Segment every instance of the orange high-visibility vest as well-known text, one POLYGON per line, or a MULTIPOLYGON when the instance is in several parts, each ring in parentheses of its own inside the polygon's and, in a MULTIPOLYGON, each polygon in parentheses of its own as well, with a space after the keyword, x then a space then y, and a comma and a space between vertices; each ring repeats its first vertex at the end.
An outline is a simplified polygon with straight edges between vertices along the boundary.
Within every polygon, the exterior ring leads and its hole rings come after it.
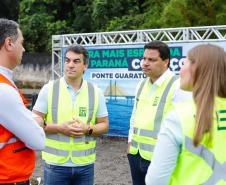
MULTIPOLYGON (((31 175, 34 169, 35 161, 35 152, 32 150, 26 147, 24 143, 17 138, 14 134, 2 126, 1 122, 0 125, 0 184, 7 183, 11 183, 18 182, 27 181, 31 175)), ((9 85, 16 89, 17 89, 15 85, 14 85, 6 78, 2 75, 0 73, 0 83, 4 83, 9 85)), ((18 91, 23 101, 24 105, 26 104, 25 98, 24 98, 22 94, 18 91)))

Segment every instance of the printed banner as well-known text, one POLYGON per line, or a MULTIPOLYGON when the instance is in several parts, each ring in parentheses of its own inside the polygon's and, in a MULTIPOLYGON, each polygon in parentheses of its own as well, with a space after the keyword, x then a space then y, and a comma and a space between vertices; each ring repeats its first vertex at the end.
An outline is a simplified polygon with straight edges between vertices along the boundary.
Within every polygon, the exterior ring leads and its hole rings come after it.
MULTIPOLYGON (((141 69, 142 60, 143 54, 143 49, 144 45, 132 44, 134 45, 102 46, 92 46, 86 47, 88 50, 90 59, 89 62, 89 67, 84 76, 85 79, 97 85, 103 92, 105 96, 109 115, 110 125, 110 129, 108 135, 115 136, 127 136, 130 122, 130 119, 133 107, 135 92, 136 87, 138 82, 146 77, 143 73, 141 69)), ((170 62, 170 68, 175 74, 179 74, 179 71, 187 54, 190 49, 196 45, 201 44, 200 42, 192 42, 188 43, 179 43, 169 44, 171 57, 170 62)), ((222 42, 210 42, 211 44, 215 44, 220 46, 226 49, 226 41, 222 42)), ((66 49, 66 48, 62 48, 62 58, 66 49)))

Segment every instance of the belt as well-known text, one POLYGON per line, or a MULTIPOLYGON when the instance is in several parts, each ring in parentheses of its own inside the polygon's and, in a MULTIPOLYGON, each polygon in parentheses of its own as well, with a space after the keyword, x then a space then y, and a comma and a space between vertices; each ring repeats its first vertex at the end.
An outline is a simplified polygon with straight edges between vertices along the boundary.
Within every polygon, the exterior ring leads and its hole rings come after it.
POLYGON ((29 185, 29 180, 20 182, 8 183, 0 183, 0 185, 29 185))

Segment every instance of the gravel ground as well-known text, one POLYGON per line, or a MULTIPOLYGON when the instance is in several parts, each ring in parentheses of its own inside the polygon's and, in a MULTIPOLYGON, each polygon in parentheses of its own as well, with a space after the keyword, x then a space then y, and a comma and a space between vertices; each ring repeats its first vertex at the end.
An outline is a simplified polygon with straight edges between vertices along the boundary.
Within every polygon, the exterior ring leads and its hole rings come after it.
MULTIPOLYGON (((106 137, 102 137, 97 139, 97 156, 95 166, 95 179, 94 184, 97 185, 131 185, 132 183, 131 177, 130 174, 129 166, 126 154, 127 146, 127 138, 106 137)), ((41 159, 40 153, 37 153, 37 161, 35 170, 33 174, 34 179, 35 178, 40 177, 42 178, 43 174, 43 162, 41 159)), ((33 180, 32 181, 32 185, 37 185, 38 183, 33 180)))

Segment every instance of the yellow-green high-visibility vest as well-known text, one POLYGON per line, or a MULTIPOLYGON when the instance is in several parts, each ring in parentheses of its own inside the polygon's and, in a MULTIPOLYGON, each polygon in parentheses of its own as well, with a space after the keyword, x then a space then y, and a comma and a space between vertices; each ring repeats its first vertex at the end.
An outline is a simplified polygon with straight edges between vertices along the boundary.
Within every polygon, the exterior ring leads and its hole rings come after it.
POLYGON ((183 134, 183 142, 181 152, 178 159, 177 164, 170 181, 170 185, 226 185, 226 148, 225 150, 226 142, 226 98, 216 98, 216 100, 214 112, 213 139, 211 143, 207 143, 207 134, 205 134, 200 144, 196 148, 193 144, 193 139, 195 124, 195 115, 196 109, 194 103, 190 102, 185 104, 176 104, 175 109, 181 123, 182 130, 183 134))
POLYGON ((171 100, 174 91, 176 87, 176 83, 174 83, 178 77, 172 74, 170 75, 154 93, 150 98, 150 87, 149 83, 151 82, 147 79, 141 82, 137 92, 136 99, 137 101, 135 113, 134 120, 132 139, 129 153, 135 155, 139 152, 142 158, 147 160, 151 160, 155 144, 156 144, 158 134, 160 129, 160 125, 163 117, 171 106, 171 100))
MULTIPOLYGON (((86 124, 94 125, 96 120, 96 116, 98 105, 98 88, 84 80, 81 87, 76 99, 76 104, 73 103, 63 78, 59 79, 61 80, 51 81, 49 85, 48 104, 48 111, 46 119, 49 124, 60 124, 70 120, 74 117, 78 118, 80 120, 86 124)), ((52 134, 46 133, 46 147, 42 154, 43 159, 49 162, 60 164, 64 163, 70 159, 74 163, 80 165, 85 165, 94 163, 96 156, 95 150, 96 144, 95 138, 90 136, 76 137, 71 137, 64 135, 60 133, 52 134)))

